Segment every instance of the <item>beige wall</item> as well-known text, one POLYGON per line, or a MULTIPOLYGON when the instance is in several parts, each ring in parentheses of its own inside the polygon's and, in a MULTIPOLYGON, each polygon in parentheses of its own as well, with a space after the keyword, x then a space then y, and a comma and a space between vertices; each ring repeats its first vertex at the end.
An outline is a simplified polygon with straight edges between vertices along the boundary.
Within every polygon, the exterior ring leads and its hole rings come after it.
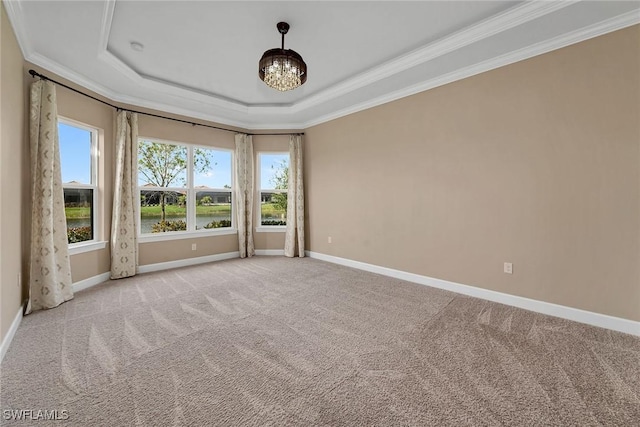
MULTIPOLYGON (((158 263, 238 251, 238 239, 236 234, 220 236, 194 238, 157 242, 140 243, 139 261, 141 266, 158 263), (196 251, 191 249, 194 242, 196 246, 196 251)), ((141 115, 139 119, 139 132, 140 136, 157 138, 174 141, 233 149, 235 145, 234 133, 170 121, 158 118, 141 115)), ((253 139, 256 158, 259 151, 288 151, 288 137, 280 135, 275 136, 255 135, 253 139)), ((255 249, 284 249, 284 233, 255 233, 255 249)))
MULTIPOLYGON (((112 205, 114 162, 113 134, 115 115, 115 109, 80 95, 62 87, 57 87, 59 115, 100 129, 100 194, 102 223, 100 227, 100 239, 108 240, 111 226, 110 220, 112 205)), ((223 235, 165 241, 139 243, 139 265, 145 265, 238 251, 237 235, 223 235), (194 242, 198 248, 194 251, 190 250, 194 242)), ((234 149, 234 133, 143 115, 139 115, 139 136, 154 138, 172 141, 234 149)), ((72 277, 75 282, 95 276, 109 271, 110 259, 109 245, 103 249, 71 256, 72 277)), ((288 137, 281 135, 277 136, 255 135, 254 140, 255 151, 288 151, 288 137)), ((25 84, 25 92, 32 80, 27 73, 32 68, 58 81, 109 102, 113 102, 44 69, 25 62, 24 66, 25 84)), ((284 233, 257 233, 255 245, 257 249, 282 249, 284 245, 284 233)), ((216 126, 217 124, 142 108, 122 105, 133 109, 216 126)), ((28 162, 24 173, 25 179, 29 179, 28 162)), ((29 210, 28 201, 25 209, 29 210)), ((28 150, 24 153, 28 158, 28 150)))
MULTIPOLYGON (((308 247, 318 252, 635 320, 640 320, 640 219, 639 30, 633 27, 308 129, 305 141, 308 247), (514 262, 514 275, 502 274, 502 262, 514 262)), ((21 223, 22 212, 28 212, 29 169, 26 130, 27 70, 31 67, 72 86, 80 87, 24 61, 2 8, 2 142, 0 150, 0 233, 2 260, 0 279, 2 337, 18 310, 23 296, 16 282, 21 263, 26 266, 28 251, 28 218, 21 223), (8 193, 26 200, 21 207, 4 203, 8 193), (23 176, 22 186, 15 187, 15 176, 23 176)), ((102 236, 109 238, 113 173, 113 109, 58 87, 59 115, 101 128, 102 236)), ((140 265, 144 265, 235 251, 239 248, 235 234, 140 244, 140 265)), ((141 115, 141 136, 232 148, 234 134, 141 115)), ((74 282, 109 271, 109 248, 71 256, 74 282)), ((288 137, 255 135, 254 151, 288 151, 288 137)), ((256 249, 283 249, 285 233, 255 233, 256 249)))
MULTIPOLYGON (((139 248, 139 265, 145 265, 230 252, 238 251, 238 242, 237 235, 192 238, 167 241, 140 243, 139 248), (191 248, 194 242, 197 248, 194 252, 191 248)), ((235 145, 234 140, 234 133, 176 122, 148 116, 139 115, 139 136, 200 145, 207 145, 233 149, 235 145)))
POLYGON ((0 48, 0 222, 0 342, 5 336, 13 320, 19 311, 23 300, 22 291, 18 278, 22 268, 22 196, 29 183, 21 184, 22 168, 23 160, 21 154, 27 144, 26 123, 26 102, 23 86, 24 76, 22 72, 23 58, 11 26, 7 18, 4 4, 0 4, 0 29, 1 33, 0 48))
POLYGON ((636 26, 307 129, 305 144, 308 246, 313 251, 637 321, 640 312, 640 30, 636 26), (514 275, 503 274, 503 262, 513 262, 514 275))
MULTIPOLYGON (((111 221, 114 165, 113 161, 115 153, 113 142, 114 136, 115 111, 111 107, 82 96, 62 87, 56 87, 58 111, 58 116, 77 121, 98 129, 99 133, 98 140, 99 155, 98 172, 98 213, 98 228, 96 238, 108 242, 111 228, 111 221)), ((106 248, 71 256, 71 263, 72 279, 76 282, 110 270, 110 250, 107 244, 106 248)), ((25 68, 25 75, 29 68, 35 68, 29 63, 25 68)), ((38 69, 42 74, 51 75, 47 71, 38 69)))

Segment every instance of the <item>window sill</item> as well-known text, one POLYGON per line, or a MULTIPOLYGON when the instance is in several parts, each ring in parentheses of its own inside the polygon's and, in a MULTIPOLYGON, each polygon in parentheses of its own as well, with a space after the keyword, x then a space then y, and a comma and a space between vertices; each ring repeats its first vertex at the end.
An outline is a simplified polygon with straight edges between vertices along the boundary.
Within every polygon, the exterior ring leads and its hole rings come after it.
POLYGON ((286 226, 260 226, 255 228, 255 232, 259 233, 264 232, 286 232, 286 226))
POLYGON ((69 255, 74 255, 87 252, 103 249, 105 248, 108 241, 92 241, 90 242, 84 242, 80 243, 70 244, 68 248, 69 255))
POLYGON ((193 231, 187 232, 181 231, 175 232, 153 233, 138 235, 138 242, 143 243, 174 240, 187 239, 216 236, 237 234, 237 229, 233 228, 226 228, 224 229, 201 231, 193 231))

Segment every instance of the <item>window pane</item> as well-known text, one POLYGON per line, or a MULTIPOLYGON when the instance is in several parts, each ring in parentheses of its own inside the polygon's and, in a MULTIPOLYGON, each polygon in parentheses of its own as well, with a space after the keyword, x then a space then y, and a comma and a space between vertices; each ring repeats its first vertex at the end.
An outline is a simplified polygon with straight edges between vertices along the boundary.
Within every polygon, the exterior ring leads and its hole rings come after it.
POLYGON ((74 184, 78 183, 92 185, 91 156, 91 150, 92 136, 90 131, 58 122, 59 143, 62 178, 62 183, 70 183, 74 184))
POLYGON ((222 192, 198 191, 196 194, 196 229, 201 229, 222 228, 231 227, 231 192, 222 192))
POLYGON ((67 225, 68 243, 76 243, 91 240, 93 240, 93 189, 64 189, 64 194, 65 212, 67 225))
POLYGON ((231 152, 229 151, 201 148, 194 148, 194 161, 195 165, 194 172, 194 185, 196 190, 215 188, 219 189, 226 188, 231 189, 232 179, 232 165, 231 152))
POLYGON ((267 192, 263 191, 261 194, 261 225, 286 225, 287 194, 286 192, 267 192))
POLYGON ((187 183, 187 149, 185 146, 161 143, 147 140, 140 140, 138 147, 138 182, 140 187, 150 186, 161 187, 185 187, 187 183))
POLYGON ((186 193, 175 191, 165 191, 141 190, 140 194, 141 200, 140 217, 141 215, 141 233, 155 233, 171 231, 184 231, 187 227, 186 222, 187 218, 186 197, 186 193))
POLYGON ((260 154, 260 189, 268 190, 273 189, 287 189, 288 183, 289 157, 289 153, 278 153, 276 154, 260 154))

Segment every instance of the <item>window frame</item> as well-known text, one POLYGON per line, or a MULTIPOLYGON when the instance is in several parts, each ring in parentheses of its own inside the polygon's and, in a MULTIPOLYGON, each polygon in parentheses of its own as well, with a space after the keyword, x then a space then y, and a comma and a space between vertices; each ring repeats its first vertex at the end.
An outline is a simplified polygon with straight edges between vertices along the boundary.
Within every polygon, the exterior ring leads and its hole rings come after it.
POLYGON ((261 155, 286 155, 289 159, 289 165, 290 163, 290 154, 288 151, 276 150, 264 150, 256 152, 256 176, 258 183, 256 186, 255 196, 257 203, 255 218, 255 232, 286 232, 286 225, 262 225, 262 211, 261 207, 262 203, 262 192, 277 193, 288 193, 288 187, 286 190, 272 189, 262 189, 261 168, 262 168, 261 155))
POLYGON ((235 149, 176 141, 159 138, 142 136, 138 136, 134 147, 136 159, 136 174, 137 210, 138 221, 136 233, 140 243, 148 242, 184 239, 198 237, 237 234, 235 207, 235 149), (196 149, 204 149, 228 152, 231 154, 231 189, 219 188, 212 188, 208 191, 230 192, 231 204, 231 227, 212 229, 196 230, 196 194, 199 190, 195 188, 194 161, 194 153, 196 149), (138 150, 140 141, 148 141, 171 145, 184 146, 187 150, 186 186, 182 187, 140 187, 138 176, 138 150), (181 231, 170 231, 158 233, 141 233, 141 191, 167 191, 186 192, 186 214, 187 230, 181 231), (193 208, 189 209, 191 203, 193 208))
POLYGON ((84 123, 62 116, 58 116, 56 127, 60 123, 90 132, 91 138, 90 156, 91 168, 91 184, 68 184, 62 183, 63 193, 67 189, 92 189, 92 229, 93 239, 75 243, 68 243, 68 250, 70 255, 72 255, 106 247, 106 241, 101 240, 100 226, 102 223, 102 216, 100 215, 99 196, 99 159, 100 155, 98 138, 100 133, 100 129, 84 123))

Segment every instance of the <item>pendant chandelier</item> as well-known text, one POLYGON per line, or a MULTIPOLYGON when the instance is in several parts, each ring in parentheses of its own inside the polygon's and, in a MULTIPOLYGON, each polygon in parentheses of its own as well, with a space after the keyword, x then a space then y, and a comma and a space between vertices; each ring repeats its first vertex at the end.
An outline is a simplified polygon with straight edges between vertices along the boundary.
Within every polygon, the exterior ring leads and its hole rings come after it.
POLYGON ((282 43, 281 48, 270 49, 265 52, 259 62, 259 76, 268 86, 281 91, 286 91, 294 89, 305 83, 307 79, 307 68, 306 64, 302 58, 297 52, 288 49, 284 49, 284 38, 290 27, 286 22, 279 22, 276 27, 282 36, 282 43))

